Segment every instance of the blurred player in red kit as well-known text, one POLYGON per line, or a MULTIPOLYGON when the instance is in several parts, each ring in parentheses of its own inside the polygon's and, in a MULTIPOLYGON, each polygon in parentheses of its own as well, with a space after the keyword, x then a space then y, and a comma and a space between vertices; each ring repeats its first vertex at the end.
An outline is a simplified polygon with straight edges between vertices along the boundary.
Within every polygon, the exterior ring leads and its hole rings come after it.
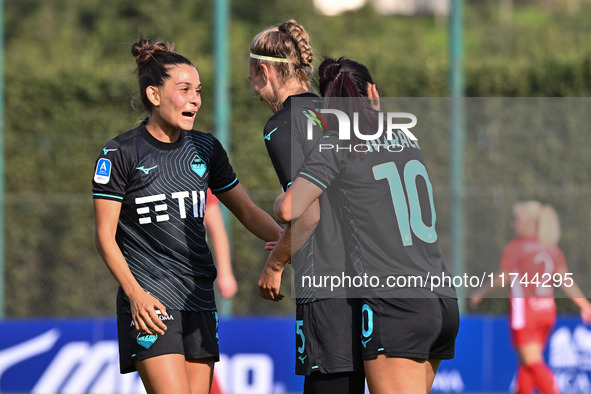
POLYGON ((537 201, 523 201, 513 205, 513 229, 516 236, 506 247, 501 260, 501 272, 497 276, 493 287, 484 288, 473 295, 469 304, 474 308, 479 304, 483 297, 495 288, 510 287, 510 326, 513 345, 519 357, 519 366, 517 380, 517 394, 532 393, 535 387, 543 393, 558 393, 559 391, 552 373, 544 361, 543 352, 556 319, 556 305, 554 299, 554 286, 560 287, 580 308, 583 322, 591 323, 591 305, 572 278, 572 273, 568 273, 563 251, 557 246, 560 236, 559 219, 554 209, 537 201))

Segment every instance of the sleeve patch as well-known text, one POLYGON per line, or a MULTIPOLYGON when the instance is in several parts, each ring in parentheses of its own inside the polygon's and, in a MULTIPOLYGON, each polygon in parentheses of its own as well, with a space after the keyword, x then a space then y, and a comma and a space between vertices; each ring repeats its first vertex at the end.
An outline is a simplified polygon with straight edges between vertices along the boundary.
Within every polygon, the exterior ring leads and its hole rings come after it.
POLYGON ((106 184, 110 181, 111 167, 111 161, 102 157, 98 162, 97 165, 94 176, 94 181, 98 184, 106 184))

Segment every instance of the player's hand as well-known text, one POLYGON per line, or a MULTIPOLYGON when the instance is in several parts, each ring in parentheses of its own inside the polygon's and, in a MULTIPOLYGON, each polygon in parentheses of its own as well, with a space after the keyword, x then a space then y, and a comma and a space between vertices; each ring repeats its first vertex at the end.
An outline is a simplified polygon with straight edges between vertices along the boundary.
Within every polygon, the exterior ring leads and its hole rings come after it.
POLYGON ((222 274, 220 271, 217 278, 217 283, 221 296, 225 298, 231 298, 237 293, 238 289, 238 285, 236 280, 233 274, 222 274))
POLYGON ((137 330, 143 333, 148 333, 150 334, 157 333, 163 336, 167 327, 160 319, 156 311, 158 310, 163 316, 168 316, 164 305, 157 299, 143 290, 138 291, 127 295, 130 301, 132 317, 137 330))
POLYGON ((270 260, 268 260, 259 277, 258 285, 259 295, 266 300, 279 301, 283 299, 284 295, 280 291, 282 277, 284 270, 282 265, 274 263, 270 260))
POLYGON ((469 300, 469 305, 472 309, 476 309, 482 300, 482 297, 476 296, 472 296, 469 300))
POLYGON ((265 244, 265 250, 270 251, 272 251, 275 247, 277 245, 277 241, 270 241, 265 244))

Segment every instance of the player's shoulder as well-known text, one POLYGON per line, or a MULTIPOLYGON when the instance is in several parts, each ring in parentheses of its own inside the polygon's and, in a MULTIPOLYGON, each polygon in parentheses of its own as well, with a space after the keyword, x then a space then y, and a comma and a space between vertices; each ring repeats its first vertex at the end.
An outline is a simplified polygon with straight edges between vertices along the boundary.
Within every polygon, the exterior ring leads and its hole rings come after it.
POLYGON ((307 122, 308 119, 312 118, 317 119, 323 116, 318 112, 323 106, 323 99, 320 97, 312 93, 305 93, 300 95, 290 96, 289 101, 286 101, 285 109, 289 110, 290 119, 297 122, 300 121, 307 122))
POLYGON ((511 240, 507 243, 505 247, 505 251, 509 253, 518 253, 522 252, 524 247, 525 239, 521 238, 516 238, 511 240))
POLYGON ((217 141, 217 139, 213 134, 206 132, 198 130, 185 130, 184 132, 183 130, 184 136, 184 137, 190 140, 196 141, 207 142, 213 143, 213 142, 217 141))
POLYGON ((288 109, 303 106, 309 106, 312 101, 317 100, 323 101, 316 93, 309 92, 302 93, 291 95, 286 98, 283 104, 283 109, 288 109))
POLYGON ((270 141, 273 135, 275 134, 279 135, 283 131, 285 130, 289 132, 290 126, 290 118, 272 116, 266 123, 263 129, 263 135, 266 141, 270 141))
POLYGON ((284 108, 279 111, 270 117, 263 128, 265 137, 272 131, 277 129, 282 130, 287 127, 289 127, 290 123, 291 116, 287 108, 284 108))
POLYGON ((291 125, 291 116, 285 107, 284 108, 269 118, 263 129, 263 135, 264 141, 267 146, 270 144, 275 145, 279 144, 282 145, 290 143, 291 125))
POLYGON ((116 144, 120 146, 133 145, 136 143, 137 139, 142 138, 142 130, 145 129, 144 122, 142 124, 135 128, 127 131, 118 135, 107 143, 108 144, 112 143, 116 144))
POLYGON ((194 149, 201 153, 203 160, 206 157, 215 157, 219 155, 224 155, 225 150, 220 141, 212 134, 207 132, 196 130, 183 131, 185 139, 191 147, 190 149, 194 149))
POLYGON ((301 94, 289 96, 284 105, 284 107, 288 107, 292 109, 296 109, 307 108, 311 107, 314 108, 321 108, 323 103, 323 99, 314 93, 310 92, 306 92, 301 94))
POLYGON ((281 109, 269 118, 268 124, 281 123, 279 124, 285 123, 290 124, 293 117, 297 118, 301 117, 304 119, 306 118, 305 111, 311 108, 317 108, 321 107, 322 99, 313 93, 309 92, 290 96, 285 100, 281 109))
POLYGON ((510 241, 505 249, 510 253, 515 255, 524 256, 531 256, 541 251, 540 247, 540 243, 536 237, 520 237, 510 241))
POLYGON ((562 249, 557 245, 553 245, 548 248, 548 252, 555 257, 561 258, 564 259, 564 253, 562 249))

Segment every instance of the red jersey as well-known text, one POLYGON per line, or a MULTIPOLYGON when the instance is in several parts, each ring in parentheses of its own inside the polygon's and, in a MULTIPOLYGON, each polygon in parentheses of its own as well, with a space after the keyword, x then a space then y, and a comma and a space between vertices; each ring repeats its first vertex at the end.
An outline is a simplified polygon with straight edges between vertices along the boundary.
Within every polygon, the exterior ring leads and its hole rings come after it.
POLYGON ((536 237, 523 237, 511 241, 505 249, 501 262, 501 268, 507 274, 505 285, 510 287, 511 310, 510 322, 513 329, 521 329, 532 325, 536 325, 542 321, 548 322, 555 319, 556 309, 554 298, 554 287, 553 274, 564 269, 566 265, 563 253, 559 247, 555 246, 542 250, 536 237))

